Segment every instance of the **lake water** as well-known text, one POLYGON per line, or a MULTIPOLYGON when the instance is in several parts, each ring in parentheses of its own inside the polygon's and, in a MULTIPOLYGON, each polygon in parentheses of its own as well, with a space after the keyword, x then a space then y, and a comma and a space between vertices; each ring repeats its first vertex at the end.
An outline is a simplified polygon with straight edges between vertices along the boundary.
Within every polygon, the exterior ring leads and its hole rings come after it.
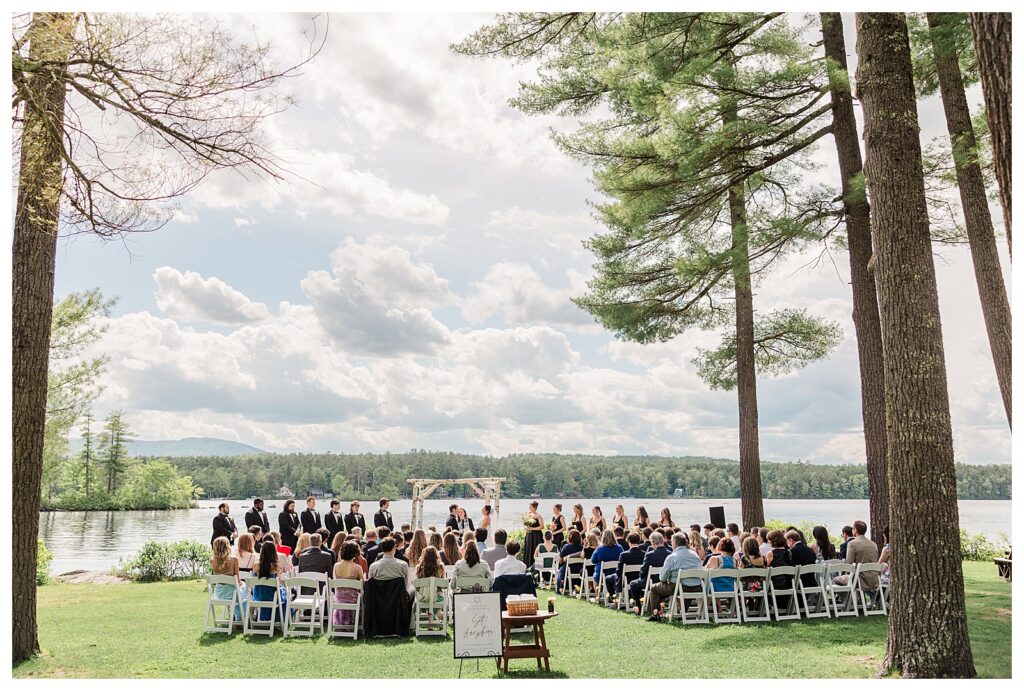
MULTIPOLYGON (((120 559, 132 557, 147 540, 167 541, 193 539, 208 542, 212 534, 212 522, 219 500, 205 500, 195 509, 168 511, 74 512, 43 512, 40 517, 40 535, 54 555, 50 572, 57 574, 76 569, 107 570, 116 565, 120 559)), ((654 518, 664 506, 669 508, 676 524, 707 523, 709 506, 725 506, 726 521, 740 522, 740 503, 738 499, 646 499, 599 499, 540 499, 540 512, 550 519, 552 503, 560 502, 570 517, 572 503, 582 503, 589 518, 591 506, 599 505, 608 519, 613 515, 616 504, 622 504, 631 521, 638 505, 643 505, 654 518)), ((834 532, 858 519, 868 519, 867 500, 765 500, 765 513, 768 518, 795 523, 808 521, 824 525, 834 532)), ((964 500, 959 502, 960 525, 972 533, 982 533, 997 542, 1008 540, 1011 532, 1011 501, 964 500)), ((483 503, 481 499, 437 499, 424 502, 425 524, 443 528, 451 502, 464 506, 474 521, 478 521, 483 503)), ((521 517, 527 510, 530 499, 502 499, 498 527, 513 529, 521 527, 521 517)), ((410 521, 411 500, 396 500, 390 505, 396 524, 410 521)), ((283 506, 283 500, 267 499, 265 508, 273 528, 277 528, 277 516, 283 506)), ((249 507, 249 501, 233 501, 231 505, 232 515, 239 526, 244 526, 244 513, 249 507)), ((363 512, 371 525, 377 502, 362 502, 363 512)), ((317 502, 322 513, 329 509, 327 502, 317 502)), ((347 501, 342 508, 347 511, 347 501)))

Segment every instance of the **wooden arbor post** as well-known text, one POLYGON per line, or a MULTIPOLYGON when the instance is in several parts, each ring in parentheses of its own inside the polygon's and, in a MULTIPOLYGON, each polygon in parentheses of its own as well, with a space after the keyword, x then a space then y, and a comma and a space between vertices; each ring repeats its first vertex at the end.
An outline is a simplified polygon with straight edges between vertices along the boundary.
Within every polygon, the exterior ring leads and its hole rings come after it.
POLYGON ((457 484, 465 484, 470 486, 476 493, 484 498, 492 507, 492 531, 497 529, 500 512, 500 497, 501 485, 507 478, 462 478, 460 479, 410 479, 406 481, 412 485, 412 510, 411 523, 414 530, 423 527, 424 511, 424 502, 438 487, 457 484))

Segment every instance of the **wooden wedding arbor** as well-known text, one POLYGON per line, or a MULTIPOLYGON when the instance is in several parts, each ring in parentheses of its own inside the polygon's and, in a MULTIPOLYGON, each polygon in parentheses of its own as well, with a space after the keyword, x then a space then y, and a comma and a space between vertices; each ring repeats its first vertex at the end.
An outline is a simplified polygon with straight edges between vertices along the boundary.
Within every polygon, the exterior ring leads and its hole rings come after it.
POLYGON ((501 485, 507 478, 491 478, 426 479, 410 479, 406 481, 413 485, 412 492, 412 518, 411 522, 414 530, 423 527, 423 502, 438 488, 442 486, 461 484, 467 485, 478 495, 491 505, 492 509, 491 531, 497 529, 500 511, 500 499, 501 485))

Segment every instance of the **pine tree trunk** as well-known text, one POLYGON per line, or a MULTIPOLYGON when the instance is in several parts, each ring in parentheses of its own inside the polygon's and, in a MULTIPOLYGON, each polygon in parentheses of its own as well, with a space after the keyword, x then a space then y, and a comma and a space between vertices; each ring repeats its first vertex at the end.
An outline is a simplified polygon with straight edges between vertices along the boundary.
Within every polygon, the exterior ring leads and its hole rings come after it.
POLYGON ((754 335, 752 290, 750 277, 748 232, 744 190, 740 185, 729 190, 729 204, 733 244, 733 271, 736 314, 736 346, 737 388, 739 415, 740 487, 742 522, 745 529, 765 526, 760 468, 757 391, 754 352, 754 335))
POLYGON ((957 494, 942 332, 921 161, 918 120, 906 20, 902 13, 857 13, 858 90, 865 116, 866 178, 871 200, 871 219, 876 248, 876 278, 880 298, 885 368, 888 468, 890 483, 890 534, 892 579, 886 668, 899 671, 906 677, 970 677, 975 675, 967 629, 959 535, 957 494))
POLYGON ((55 67, 35 73, 29 82, 21 136, 21 150, 12 256, 12 370, 13 407, 12 424, 12 553, 20 556, 12 562, 12 661, 23 661, 39 651, 36 612, 36 562, 46 407, 48 364, 53 297, 55 259, 62 181, 61 142, 53 130, 63 131, 65 95, 65 67, 73 25, 70 13, 35 13, 28 31, 30 58, 33 62, 46 61, 55 67))
POLYGON ((992 144, 994 167, 999 188, 1008 245, 1012 252, 1011 231, 1011 195, 1012 144, 1011 140, 1012 112, 1012 30, 1010 13, 982 13, 970 13, 971 29, 977 57, 992 144))
POLYGON ((881 328, 874 277, 868 267, 873 252, 869 203, 859 179, 863 174, 861 154, 851 91, 841 13, 821 13, 822 36, 826 59, 830 61, 830 86, 833 120, 833 136, 836 144, 844 203, 844 213, 849 252, 853 308, 853 319, 857 342, 860 373, 862 413, 869 489, 869 522, 872 540, 882 547, 882 529, 889 524, 889 494, 886 467, 886 454, 883 357, 881 328))
POLYGON ((997 378, 1008 423, 1012 423, 1012 351, 1011 314, 999 259, 996 241, 981 169, 975 154, 976 140, 957 55, 943 46, 941 41, 935 39, 935 33, 951 15, 928 12, 927 19, 933 38, 933 51, 944 111, 951 142, 956 174, 979 295, 997 378))

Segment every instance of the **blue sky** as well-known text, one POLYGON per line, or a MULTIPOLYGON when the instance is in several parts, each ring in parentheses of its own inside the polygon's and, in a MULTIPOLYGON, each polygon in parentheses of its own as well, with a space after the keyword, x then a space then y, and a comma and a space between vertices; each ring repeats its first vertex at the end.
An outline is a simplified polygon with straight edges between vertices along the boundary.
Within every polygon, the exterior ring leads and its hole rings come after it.
MULTIPOLYGON (((647 346, 618 342, 569 302, 590 277, 592 260, 580 242, 598 230, 586 202, 594 197, 585 170, 563 157, 548 140, 549 127, 570 128, 573 122, 522 116, 505 104, 534 67, 456 57, 446 49, 488 18, 482 15, 346 15, 334 18, 322 56, 286 85, 298 105, 267 123, 267 135, 301 179, 277 185, 219 173, 184 199, 174 221, 157 232, 104 243, 89 237, 68 237, 59 244, 56 295, 93 287, 120 300, 98 349, 111 357, 96 413, 122 407, 139 436, 148 440, 211 435, 274 450, 402 450, 417 447, 503 454, 532 451, 736 455, 736 394, 708 391, 689 362, 698 348, 718 342, 715 334, 686 334, 666 343, 647 346)), ((863 461, 859 390, 845 255, 800 270, 812 255, 792 257, 757 289, 756 308, 799 307, 841 323, 847 337, 828 360, 759 386, 762 457, 766 460, 863 461)), ((958 460, 972 463, 1009 462, 1009 442, 966 249, 941 249, 936 256, 958 460)), ((283 59, 300 49, 303 16, 252 15, 226 18, 237 29, 271 41, 283 59)), ((924 139, 944 134, 940 103, 934 97, 920 106, 924 139)), ((816 155, 825 166, 814 174, 834 184, 834 151, 828 139, 816 155)))

